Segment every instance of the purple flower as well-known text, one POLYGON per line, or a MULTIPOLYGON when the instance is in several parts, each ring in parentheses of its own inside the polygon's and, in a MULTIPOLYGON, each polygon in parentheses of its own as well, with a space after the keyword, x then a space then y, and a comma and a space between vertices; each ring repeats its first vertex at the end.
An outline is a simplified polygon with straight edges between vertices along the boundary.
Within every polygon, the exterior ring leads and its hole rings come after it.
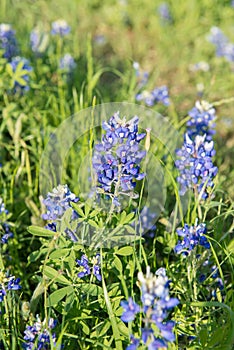
POLYGON ((0 232, 3 233, 2 238, 1 236, 1 241, 3 244, 7 244, 9 239, 14 237, 13 232, 12 233, 9 225, 6 220, 7 220, 7 216, 9 213, 9 212, 5 207, 5 205, 2 198, 0 196, 0 232))
POLYGON ((172 17, 170 11, 169 5, 165 2, 161 3, 158 7, 158 13, 163 24, 164 23, 168 23, 172 22, 172 17))
POLYGON ((198 135, 196 136, 194 141, 190 138, 188 134, 185 134, 184 143, 181 149, 176 150, 177 157, 181 159, 176 160, 175 165, 180 173, 179 177, 177 179, 180 185, 180 194, 183 195, 188 189, 192 189, 199 194, 201 193, 201 197, 205 200, 208 196, 208 188, 212 188, 214 184, 212 180, 214 178, 218 171, 217 167, 213 165, 212 158, 215 154, 214 145, 213 141, 207 142, 206 139, 206 135, 202 136, 198 135))
POLYGON ((181 253, 185 255, 187 255, 196 247, 194 246, 200 245, 208 249, 210 248, 210 245, 207 239, 204 235, 207 233, 206 226, 203 222, 201 224, 193 226, 190 226, 186 224, 183 228, 179 229, 177 229, 177 232, 179 236, 183 237, 183 240, 178 242, 174 249, 177 254, 181 253))
POLYGON ((92 267, 92 269, 90 268, 89 261, 88 257, 84 254, 82 254, 80 261, 78 258, 76 261, 78 265, 78 266, 82 267, 82 271, 78 273, 78 277, 81 278, 91 274, 91 271, 95 277, 96 277, 99 282, 100 280, 101 282, 102 278, 100 270, 100 254, 96 254, 96 256, 91 259, 92 267))
POLYGON ((227 37, 224 34, 220 28, 216 27, 212 27, 208 36, 208 40, 216 47, 216 55, 219 57, 224 57, 227 61, 232 62, 234 62, 234 44, 229 42, 227 37))
POLYGON ((75 69, 76 65, 74 58, 68 53, 66 54, 60 59, 59 66, 60 69, 68 73, 70 73, 75 69))
POLYGON ((207 298, 208 301, 212 298, 216 298, 216 293, 217 289, 222 293, 224 289, 224 283, 220 276, 218 267, 215 264, 214 266, 210 257, 208 257, 204 262, 203 260, 201 265, 200 262, 201 256, 197 254, 198 263, 201 267, 200 268, 200 273, 201 273, 198 277, 198 281, 203 284, 203 285, 206 289, 208 293, 207 298))
POLYGON ((187 133, 190 138, 193 139, 198 135, 202 135, 206 134, 206 140, 209 141, 211 140, 213 135, 214 135, 215 131, 213 130, 215 126, 214 122, 217 117, 216 116, 216 112, 214 107, 207 102, 205 101, 197 101, 194 108, 189 111, 188 114, 191 117, 187 123, 187 133))
POLYGON ((148 345, 148 350, 155 350, 163 348, 167 348, 167 345, 162 339, 156 338, 148 345))
MULTIPOLYGON (((41 216, 45 220, 56 220, 61 218, 67 209, 71 207, 71 202, 75 203, 79 201, 79 199, 75 194, 71 192, 67 185, 66 184, 64 185, 60 185, 55 188, 50 192, 47 195, 47 197, 43 202, 46 207, 46 213, 41 216)), ((53 228, 55 228, 54 225, 53 228)))
POLYGON ((3 51, 3 57, 7 59, 9 61, 15 56, 18 54, 18 46, 17 41, 15 37, 15 32, 12 28, 11 25, 2 23, 1 25, 0 23, 0 47, 3 51))
POLYGON ((146 276, 141 272, 138 273, 138 279, 142 297, 141 297, 143 308, 140 309, 139 305, 135 303, 129 298, 129 302, 122 302, 121 305, 125 310, 121 319, 127 322, 134 320, 136 313, 143 312, 144 316, 145 328, 143 326, 141 338, 144 344, 148 344, 148 349, 157 349, 161 347, 167 347, 167 342, 175 341, 174 332, 173 334, 174 321, 164 321, 168 316, 169 311, 176 306, 179 302, 177 298, 170 298, 169 291, 169 281, 164 268, 161 268, 157 270, 155 275, 152 274, 149 267, 147 267, 146 276), (156 325, 159 331, 160 338, 155 338, 154 332, 152 326, 156 325))
POLYGON ((29 61, 26 58, 22 57, 14 57, 9 63, 13 73, 15 73, 12 78, 13 80, 13 89, 14 93, 18 93, 23 94, 29 90, 30 88, 29 84, 30 80, 30 75, 33 69, 30 65, 29 61))
POLYGON ((145 151, 141 151, 139 148, 139 143, 145 136, 145 134, 138 134, 138 117, 135 117, 127 122, 125 118, 120 120, 119 113, 115 113, 108 122, 103 122, 103 129, 107 132, 102 138, 102 142, 96 145, 93 157, 93 167, 95 170, 97 179, 98 187, 102 189, 114 200, 118 202, 117 200, 119 193, 124 192, 125 194, 130 193, 134 190, 137 181, 141 180, 146 175, 140 172, 140 165, 141 161, 145 155, 145 151))
POLYGON ((126 350, 135 350, 137 349, 140 342, 140 339, 136 338, 135 338, 132 334, 130 338, 131 344, 127 346, 126 350))
POLYGON ((10 290, 18 290, 22 288, 19 284, 20 282, 20 278, 18 278, 10 277, 8 281, 7 289, 10 290))
POLYGON ((35 28, 31 31, 30 36, 30 45, 32 50, 35 54, 39 55, 43 54, 46 50, 48 46, 49 42, 49 35, 39 28, 35 28))
POLYGON ((5 296, 6 296, 7 291, 12 290, 18 290, 22 288, 19 283, 20 283, 20 278, 15 278, 14 276, 10 276, 1 271, 0 272, 0 302, 2 302, 3 301, 5 296))
POLYGON ((71 30, 71 28, 64 19, 60 19, 58 20, 53 22, 52 25, 51 33, 52 35, 56 35, 65 36, 69 34, 71 30))
POLYGON ((38 350, 43 350, 50 349, 51 341, 52 340, 54 346, 56 346, 56 335, 50 333, 50 329, 53 329, 56 325, 57 321, 56 321, 52 318, 51 317, 48 321, 48 325, 46 325, 45 320, 42 323, 41 321, 38 315, 37 314, 37 319, 35 323, 31 326, 27 326, 25 331, 24 332, 24 339, 28 341, 23 343, 23 348, 27 350, 37 349, 38 350))
POLYGON ((83 254, 80 260, 76 260, 78 265, 84 268, 83 269, 79 274, 78 272, 78 277, 83 278, 85 276, 89 275, 91 272, 89 265, 89 261, 86 255, 84 254, 83 254))
POLYGON ((169 97, 168 88, 165 86, 160 86, 162 87, 157 87, 153 90, 151 92, 145 91, 142 92, 136 95, 136 100, 140 102, 142 101, 149 107, 151 107, 157 103, 161 102, 163 104, 166 106, 168 106, 170 105, 170 101, 169 97))
POLYGON ((136 303, 135 303, 131 297, 127 300, 129 301, 121 301, 121 305, 124 309, 124 311, 121 317, 121 320, 125 322, 129 322, 134 320, 135 319, 135 315, 140 312, 140 306, 136 303))
POLYGON ((4 298, 6 294, 6 291, 4 289, 0 289, 0 302, 3 302, 4 298))

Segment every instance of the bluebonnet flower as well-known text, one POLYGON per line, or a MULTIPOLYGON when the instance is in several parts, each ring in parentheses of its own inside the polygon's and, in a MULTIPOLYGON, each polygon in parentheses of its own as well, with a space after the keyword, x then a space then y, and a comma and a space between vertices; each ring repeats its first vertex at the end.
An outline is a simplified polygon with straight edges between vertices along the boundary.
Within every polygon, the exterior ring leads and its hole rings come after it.
POLYGON ((130 338, 131 344, 128 345, 126 349, 127 350, 135 350, 137 349, 140 342, 140 339, 136 338, 135 338, 132 334, 130 338))
POLYGON ((227 61, 232 62, 234 62, 234 44, 229 42, 229 43, 226 44, 223 49, 223 55, 227 61))
POLYGON ((99 188, 104 190, 106 194, 113 198, 113 200, 118 206, 118 195, 123 193, 125 194, 132 193, 136 185, 136 180, 140 180, 144 178, 145 174, 140 172, 140 163, 146 153, 145 151, 139 151, 139 142, 145 137, 145 134, 138 134, 138 117, 135 117, 127 122, 125 118, 120 120, 119 113, 115 113, 108 122, 103 122, 103 129, 107 132, 102 138, 102 142, 96 145, 93 157, 93 167, 96 173, 99 188))
POLYGON ((169 89, 165 86, 160 86, 162 87, 157 87, 150 92, 146 91, 146 90, 136 95, 136 101, 140 101, 139 102, 143 101, 147 106, 151 107, 160 102, 166 106, 169 106, 170 104, 170 100, 168 90, 169 89))
POLYGON ((6 295, 6 291, 4 289, 0 289, 0 302, 3 302, 4 298, 6 295))
POLYGON ((185 224, 183 228, 181 228, 177 229, 177 234, 182 237, 183 237, 183 240, 178 242, 174 249, 177 254, 182 253, 183 255, 187 255, 198 245, 202 246, 207 249, 209 249, 210 245, 205 235, 207 231, 206 226, 206 224, 202 223, 201 224, 192 226, 185 224))
POLYGON ((173 329, 175 324, 172 320, 167 320, 169 311, 176 306, 179 302, 177 298, 171 298, 169 294, 169 281, 164 268, 161 268, 156 271, 156 275, 152 274, 148 265, 146 275, 145 277, 142 272, 138 272, 138 284, 141 290, 142 309, 130 298, 128 302, 122 302, 121 305, 124 309, 121 319, 125 322, 133 321, 137 313, 142 312, 144 313, 144 325, 141 336, 141 340, 131 336, 131 343, 127 349, 132 350, 137 349, 138 345, 140 345, 140 341, 147 345, 148 349, 158 349, 162 347, 167 347, 167 343, 175 340, 173 329), (155 327, 151 327, 154 325, 157 326, 158 331, 154 331, 155 327))
POLYGON ((18 53, 18 46, 17 41, 15 37, 15 32, 12 28, 11 25, 2 23, 1 25, 0 23, 0 47, 3 51, 3 57, 7 59, 8 61, 12 59, 12 57, 16 56, 18 53))
POLYGON ((10 213, 8 211, 5 207, 5 203, 4 203, 2 198, 0 196, 0 216, 2 213, 6 214, 10 213))
POLYGON ((16 278, 12 276, 8 278, 8 282, 7 289, 10 290, 17 290, 21 289, 21 286, 19 285, 20 281, 20 278, 16 278))
POLYGON ((3 244, 7 244, 9 239, 14 237, 14 235, 12 231, 11 230, 10 225, 9 227, 8 223, 2 223, 1 226, 3 230, 4 233, 2 237, 1 236, 1 241, 3 244))
POLYGON ((79 261, 79 259, 76 260, 78 266, 82 267, 82 271, 78 273, 78 277, 81 278, 91 274, 91 273, 96 277, 99 282, 100 280, 101 282, 102 278, 100 270, 100 254, 96 254, 96 256, 92 258, 91 262, 92 266, 92 268, 90 268, 89 264, 89 260, 87 256, 84 253, 79 261))
POLYGON ((158 7, 158 13, 162 22, 164 23, 168 23, 172 22, 172 18, 170 10, 168 3, 164 2, 162 2, 158 7))
POLYGON ((13 276, 7 274, 0 270, 0 302, 2 302, 7 293, 7 291, 12 290, 17 291, 15 290, 19 290, 22 288, 20 284, 20 278, 16 278, 13 276))
POLYGON ((208 141, 212 140, 212 137, 215 133, 215 125, 214 121, 216 120, 216 112, 214 107, 207 102, 205 101, 198 101, 194 104, 196 105, 188 112, 188 114, 191 118, 188 120, 187 125, 187 133, 190 138, 194 139, 196 135, 202 135, 206 134, 206 140, 208 141))
MULTIPOLYGON (((70 190, 66 183, 65 185, 59 185, 50 192, 47 195, 46 199, 43 200, 43 203, 46 207, 46 213, 43 214, 42 217, 45 220, 56 220, 61 218, 67 209, 71 207, 71 202, 75 203, 79 201, 79 197, 76 197, 76 195, 70 191, 70 190)), ((56 225, 54 223, 53 228, 54 231, 56 225)))
POLYGON ((136 303, 135 303, 131 297, 127 300, 129 301, 121 301, 121 305, 124 309, 124 311, 121 317, 121 320, 125 322, 129 322, 134 320, 135 319, 135 315, 140 312, 140 306, 136 303))
POLYGON ((149 76, 149 73, 147 71, 143 71, 141 68, 139 63, 137 62, 133 62, 133 67, 135 71, 135 74, 137 78, 137 88, 140 89, 147 84, 149 76))
POLYGON ((22 94, 26 92, 30 89, 29 84, 30 78, 30 74, 33 70, 29 62, 26 58, 17 56, 12 59, 9 63, 13 73, 12 77, 13 81, 13 88, 14 92, 18 92, 22 94))
POLYGON ((68 53, 66 54, 60 59, 60 63, 59 68, 64 71, 68 73, 71 73, 72 71, 76 66, 76 64, 74 58, 68 53))
POLYGON ((51 33, 52 35, 56 35, 65 36, 70 33, 71 29, 71 28, 64 19, 60 19, 58 20, 53 22, 52 25, 51 33))
POLYGON ((234 62, 234 44, 229 42, 228 38, 225 35, 220 28, 216 27, 212 27, 208 36, 208 40, 216 47, 216 55, 219 57, 224 57, 227 61, 232 62, 234 62))
POLYGON ((175 165, 178 169, 180 173, 179 177, 177 179, 181 187, 179 192, 182 196, 189 189, 193 189, 195 193, 201 195, 201 198, 206 199, 208 196, 208 189, 214 186, 213 179, 217 173, 218 170, 216 166, 213 165, 212 158, 215 154, 214 145, 214 141, 206 142, 206 135, 201 136, 199 135, 195 136, 195 140, 194 141, 190 138, 188 134, 185 134, 184 143, 181 149, 177 149, 176 153, 179 159, 175 160, 175 165))
POLYGON ((0 196, 0 232, 3 233, 2 238, 1 236, 1 241, 3 244, 7 244, 9 239, 14 237, 13 233, 7 221, 7 216, 9 213, 9 212, 5 207, 5 205, 2 198, 0 196))
POLYGON ((225 46, 228 42, 228 39, 220 28, 214 26, 210 29, 210 33, 207 38, 208 38, 208 41, 215 45, 216 49, 216 55, 219 56, 223 56, 223 50, 225 46))
POLYGON ((25 331, 24 332, 24 340, 27 341, 23 343, 23 348, 26 350, 30 350, 34 349, 39 350, 45 350, 50 349, 51 341, 52 340, 54 346, 56 346, 56 336, 54 332, 51 336, 51 329, 53 329, 56 325, 57 321, 52 318, 50 318, 47 326, 45 320, 43 322, 41 321, 39 316, 37 314, 37 319, 35 323, 31 326, 27 326, 25 331))
POLYGON ((199 283, 203 285, 206 289, 208 293, 207 299, 209 300, 217 297, 217 291, 218 291, 222 294, 224 289, 224 285, 223 281, 220 277, 219 270, 217 266, 213 264, 211 258, 209 257, 205 259, 207 260, 203 261, 202 260, 202 256, 201 255, 197 255, 198 265, 200 261, 202 261, 202 263, 200 267, 199 268, 200 274, 198 278, 199 283))
POLYGON ((138 232, 142 235, 146 235, 152 238, 154 237, 155 233, 156 226, 155 223, 156 217, 155 213, 151 212, 149 207, 145 206, 144 207, 140 213, 139 219, 139 223, 136 225, 134 221, 130 224, 134 227, 136 226, 136 233, 137 232, 138 232))
POLYGON ((35 54, 39 55, 43 54, 46 50, 48 46, 49 42, 49 35, 42 30, 38 27, 37 27, 33 29, 30 34, 30 45, 32 50, 35 54))

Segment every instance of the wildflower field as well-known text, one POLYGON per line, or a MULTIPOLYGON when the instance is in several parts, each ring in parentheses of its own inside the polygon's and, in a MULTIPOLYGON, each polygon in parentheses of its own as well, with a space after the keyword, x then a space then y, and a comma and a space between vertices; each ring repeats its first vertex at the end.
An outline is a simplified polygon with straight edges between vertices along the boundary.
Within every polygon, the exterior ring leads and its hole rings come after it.
POLYGON ((0 0, 0 254, 0 349, 77 350, 108 349, 125 350, 187 350, 203 349, 234 350, 234 253, 233 228, 234 172, 233 168, 234 146, 234 0, 178 0, 174 1, 130 0, 0 0))

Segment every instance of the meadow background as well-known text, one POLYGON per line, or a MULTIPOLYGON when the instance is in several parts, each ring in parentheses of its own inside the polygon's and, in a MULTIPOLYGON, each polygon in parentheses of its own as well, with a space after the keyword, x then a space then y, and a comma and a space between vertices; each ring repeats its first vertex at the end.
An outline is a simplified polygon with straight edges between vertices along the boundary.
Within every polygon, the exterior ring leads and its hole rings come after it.
MULTIPOLYGON (((171 18, 163 18, 159 11, 160 1, 118 0, 23 1, 0 0, 0 23, 9 23, 15 31, 20 56, 28 59, 32 70, 26 84, 30 88, 22 93, 15 90, 15 83, 21 76, 11 74, 5 58, 0 58, 0 147, 0 164, 1 197, 8 212, 1 208, 1 234, 6 234, 6 222, 13 234, 6 243, 1 243, 0 283, 2 288, 11 275, 20 278, 21 289, 14 288, 7 291, 7 296, 1 298, 0 349, 7 349, 89 349, 125 349, 129 346, 131 334, 140 339, 145 316, 138 316, 134 324, 122 321, 123 307, 120 303, 130 297, 140 304, 140 292, 137 286, 137 273, 150 266, 153 273, 160 267, 165 267, 170 281, 170 293, 181 302, 170 313, 170 318, 175 321, 175 340, 167 343, 168 349, 232 349, 234 329, 233 268, 233 209, 234 187, 233 179, 234 135, 234 58, 230 60, 217 56, 215 46, 207 39, 213 26, 219 27, 230 41, 234 44, 234 5, 228 0, 187 0, 167 1, 171 18), (217 117, 214 140, 215 155, 214 162, 218 169, 213 191, 214 197, 199 203, 193 197, 185 221, 192 226, 199 206, 208 229, 208 239, 211 246, 209 255, 201 246, 196 253, 210 259, 210 266, 215 265, 224 286, 222 290, 212 283, 211 271, 205 285, 197 280, 202 268, 195 260, 185 258, 175 253, 174 248, 178 240, 176 222, 168 229, 168 222, 175 194, 175 183, 168 181, 166 206, 150 235, 128 247, 105 249, 101 252, 102 282, 92 276, 78 279, 77 274, 80 270, 75 262, 84 252, 91 259, 94 253, 63 236, 55 243, 54 235, 38 230, 46 225, 41 215, 45 212, 39 186, 39 176, 41 156, 50 136, 66 118, 94 104, 117 102, 145 103, 136 101, 136 95, 143 90, 150 91, 159 86, 167 86, 171 104, 167 106, 160 102, 150 107, 168 118, 181 135, 182 142, 189 111, 193 108, 196 101, 201 99, 215 105, 217 117), (37 315, 46 322, 40 328, 49 338, 43 344, 35 337, 34 345, 25 346, 25 329, 36 322, 37 315), (72 28, 67 36, 51 35, 51 23, 62 18, 72 28), (36 26, 42 34, 38 52, 33 51, 30 42, 30 33, 36 26), (72 54, 75 64, 71 71, 60 69, 60 59, 67 53, 72 54), (197 69, 193 66, 199 62, 207 62, 209 69, 197 69), (50 317, 58 322, 52 332, 48 323, 50 317), (141 87, 143 72, 148 74, 145 85, 141 87), (189 265, 195 273, 189 278, 188 269, 189 265), (194 296, 194 285, 198 292, 194 296)), ((88 151, 90 144, 86 136, 76 144, 68 159, 63 184, 67 183, 72 192, 82 197, 76 174, 80 164, 79 153, 88 151)), ((93 212, 82 203, 78 209, 86 224, 97 225, 91 219, 102 214, 93 212)), ((110 228, 131 224, 132 219, 130 206, 127 219, 117 215, 110 228)), ((170 174, 176 181, 177 171, 169 161, 170 174)), ((150 347, 149 343, 139 345, 139 349, 160 349, 164 347, 150 347)), ((163 159, 163 150, 159 148, 158 158, 163 159)), ((93 134, 96 142, 101 131, 93 134)))

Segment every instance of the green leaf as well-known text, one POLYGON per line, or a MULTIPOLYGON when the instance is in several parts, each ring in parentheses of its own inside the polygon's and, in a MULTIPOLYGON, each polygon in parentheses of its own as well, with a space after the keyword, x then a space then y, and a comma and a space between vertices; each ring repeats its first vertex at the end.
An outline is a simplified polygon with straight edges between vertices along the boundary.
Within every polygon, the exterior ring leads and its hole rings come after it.
POLYGON ((50 259, 57 259, 62 257, 66 257, 71 250, 66 248, 64 249, 57 249, 53 251, 50 255, 50 259))
POLYGON ((91 226, 95 228, 99 228, 99 226, 95 221, 90 219, 89 221, 88 219, 88 222, 91 226))
POLYGON ((135 214, 133 213, 129 213, 126 217, 123 222, 123 224, 127 224, 128 223, 134 218, 135 214))
POLYGON ((42 255, 46 253, 47 252, 47 248, 42 248, 38 250, 31 253, 28 257, 28 261, 29 263, 37 261, 41 256, 42 255))
POLYGON ((134 251, 132 246, 127 246, 122 248, 120 248, 117 252, 116 250, 115 254, 125 256, 132 255, 134 251))
POLYGON ((61 274, 60 272, 49 266, 46 266, 43 271, 46 276, 51 279, 54 279, 55 282, 58 282, 62 284, 69 285, 71 284, 69 280, 62 275, 61 274))
POLYGON ((113 263, 114 267, 120 272, 121 275, 123 271, 123 269, 122 264, 120 259, 116 256, 115 257, 113 263))
POLYGON ((60 301, 67 295, 71 294, 73 292, 73 288, 72 286, 68 286, 59 289, 55 291, 48 297, 47 302, 47 306, 50 307, 56 305, 60 301))
POLYGON ((44 228, 37 226, 29 226, 27 229, 31 234, 35 236, 48 237, 53 237, 56 233, 50 230, 48 230, 44 228))
POLYGON ((85 283, 81 283, 83 284, 78 285, 79 290, 84 293, 87 294, 92 295, 90 296, 95 296, 102 295, 103 293, 103 291, 101 287, 97 285, 93 284, 85 283))
POLYGON ((84 213, 79 204, 71 202, 71 204, 74 209, 81 217, 85 217, 84 213))
POLYGON ((123 320, 122 322, 119 318, 115 319, 117 320, 118 328, 120 333, 126 337, 129 337, 129 332, 128 327, 124 324, 123 320))

